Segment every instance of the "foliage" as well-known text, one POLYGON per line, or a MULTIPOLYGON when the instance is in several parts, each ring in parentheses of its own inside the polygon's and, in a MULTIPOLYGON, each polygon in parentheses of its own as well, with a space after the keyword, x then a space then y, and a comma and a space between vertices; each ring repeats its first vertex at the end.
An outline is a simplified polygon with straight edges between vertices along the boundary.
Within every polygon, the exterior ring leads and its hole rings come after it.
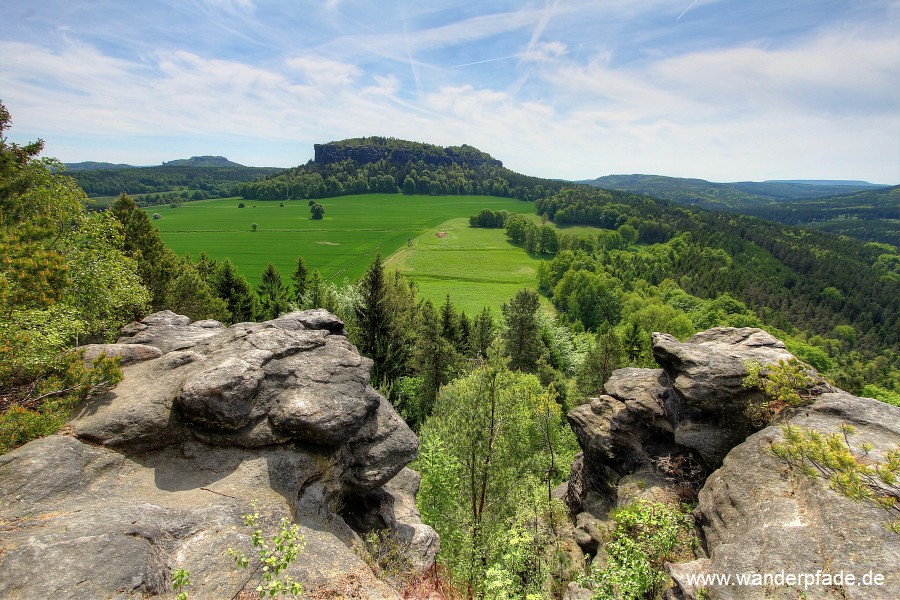
POLYGON ((152 205, 169 203, 167 197, 173 197, 166 192, 186 193, 182 199, 193 199, 214 198, 232 196, 235 188, 241 184, 279 173, 282 169, 261 167, 225 166, 220 167, 208 166, 172 166, 137 167, 118 169, 72 170, 68 172, 89 196, 113 196, 124 192, 130 195, 143 194, 142 204, 152 205))
POLYGON ((264 270, 256 290, 259 302, 257 315, 258 320, 268 320, 276 318, 290 309, 290 293, 283 281, 281 275, 270 261, 264 270))
POLYGON ((500 330, 505 352, 510 356, 510 368, 527 372, 535 370, 541 351, 537 313, 539 302, 538 294, 534 290, 522 289, 507 303, 502 306, 502 311, 505 321, 505 326, 500 330))
POLYGON ((605 323, 598 330, 590 347, 578 371, 578 391, 585 397, 590 397, 602 393, 603 387, 613 371, 621 367, 623 362, 623 349, 622 344, 611 325, 605 323))
POLYGON ((870 397, 895 406, 900 407, 900 393, 886 389, 874 384, 864 386, 861 392, 863 396, 870 397))
POLYGON ((321 145, 316 161, 290 169, 273 177, 243 184, 235 190, 246 198, 271 200, 314 199, 354 194, 377 193, 396 194, 401 186, 403 194, 446 195, 463 196, 480 195, 506 197, 529 200, 545 195, 547 191, 562 187, 562 182, 527 177, 503 168, 502 163, 470 146, 443 148, 427 144, 387 138, 361 138, 321 145))
POLYGON ((766 424, 786 408, 807 405, 814 399, 816 388, 824 382, 815 376, 808 366, 793 358, 787 361, 780 359, 777 364, 763 366, 757 362, 750 361, 745 364, 746 375, 743 381, 743 387, 761 390, 765 397, 762 401, 751 401, 745 412, 754 423, 761 426, 766 424))
MULTIPOLYGON (((423 475, 417 503, 425 521, 434 527, 442 537, 441 559, 458 580, 465 582, 471 591, 483 592, 488 570, 506 568, 517 559, 503 558, 509 549, 510 531, 523 504, 533 504, 536 497, 541 507, 549 507, 548 489, 566 477, 577 447, 572 434, 563 420, 554 390, 543 388, 535 376, 510 371, 494 353, 487 362, 478 366, 469 374, 453 381, 441 389, 433 414, 422 427, 420 456, 414 467, 423 475)), ((547 508, 541 508, 537 513, 549 515, 547 508)), ((527 576, 533 581, 536 573, 527 576)))
MULTIPOLYGON (((257 573, 261 571, 255 590, 261 598, 283 595, 301 595, 303 590, 302 585, 283 573, 297 558, 305 545, 304 539, 299 532, 299 525, 290 523, 288 517, 283 517, 276 531, 269 540, 264 535, 259 523, 260 515, 253 502, 253 512, 242 516, 245 525, 252 530, 251 542, 256 551, 258 563, 251 573, 242 590, 257 573)), ((239 568, 248 568, 251 561, 242 550, 228 548, 228 554, 239 568)))
POLYGON ((469 222, 471 227, 497 228, 501 228, 505 227, 506 222, 512 215, 507 211, 497 211, 485 208, 477 214, 469 217, 469 222))
POLYGON ((314 202, 310 205, 311 219, 315 220, 319 220, 323 219, 325 211, 324 207, 318 203, 314 202))
POLYGON ((0 390, 0 398, 4 412, 0 414, 0 455, 5 453, 33 439, 55 433, 69 418, 72 411, 79 403, 92 396, 101 394, 117 384, 122 377, 118 358, 111 358, 102 353, 89 365, 84 364, 83 351, 70 351, 58 356, 43 368, 39 376, 33 378, 25 384, 14 387, 3 386, 0 390))
POLYGON ((18 440, 56 429, 72 404, 87 395, 80 382, 90 382, 90 376, 79 372, 65 352, 84 338, 104 340, 114 336, 119 327, 145 310, 149 296, 135 273, 135 264, 123 255, 125 240, 116 221, 104 215, 87 214, 84 194, 72 180, 59 172, 59 162, 36 158, 43 146, 40 141, 24 146, 8 143, 5 134, 12 121, 8 112, 0 103, 0 395, 4 409, 14 406, 3 418, 8 437, 7 449, 18 440), (55 382, 68 382, 66 393, 49 393, 55 382), (26 427, 22 432, 9 432, 16 422, 26 427), (46 407, 35 398, 47 400, 46 407))
POLYGON ((783 441, 770 443, 770 451, 793 467, 810 477, 826 477, 832 489, 857 502, 868 502, 885 509, 893 520, 886 524, 886 528, 900 535, 900 460, 900 445, 886 451, 883 460, 878 460, 870 454, 872 445, 864 442, 858 446, 861 453, 854 453, 848 438, 856 432, 851 425, 841 424, 841 433, 824 434, 816 430, 787 425, 782 427, 783 441))
POLYGON ((183 569, 177 568, 173 570, 171 575, 173 591, 176 592, 176 600, 188 600, 188 593, 184 590, 190 583, 190 573, 183 569))
POLYGON ((615 523, 615 528, 604 549, 605 563, 595 559, 588 573, 578 583, 593 592, 592 598, 600 600, 639 600, 655 597, 667 577, 663 569, 664 562, 671 561, 680 553, 686 553, 694 548, 696 541, 693 535, 693 520, 688 510, 660 503, 637 500, 630 504, 611 512, 610 516, 615 523))

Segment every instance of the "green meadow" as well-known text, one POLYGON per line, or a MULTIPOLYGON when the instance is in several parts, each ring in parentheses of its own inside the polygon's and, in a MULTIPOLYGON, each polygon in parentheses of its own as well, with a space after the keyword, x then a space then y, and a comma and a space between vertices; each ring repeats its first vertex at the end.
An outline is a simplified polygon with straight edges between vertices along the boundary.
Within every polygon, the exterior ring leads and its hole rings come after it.
POLYGON ((386 268, 399 270, 417 284, 420 297, 430 300, 437 305, 443 304, 448 293, 456 307, 472 315, 488 305, 495 315, 499 314, 501 305, 523 287, 536 288, 536 271, 538 260, 531 258, 523 249, 509 244, 503 229, 469 228, 468 218, 454 218, 444 222, 414 239, 411 246, 402 247, 387 260, 386 268))
POLYGON ((484 208, 530 215, 534 204, 513 199, 481 196, 416 196, 368 194, 316 200, 326 208, 324 220, 311 220, 308 201, 285 201, 283 208, 279 202, 224 199, 188 202, 177 208, 156 206, 146 209, 150 213, 159 213, 161 218, 153 221, 167 244, 178 254, 190 253, 195 260, 202 250, 214 259, 230 258, 251 283, 255 284, 267 263, 272 262, 287 280, 300 256, 327 279, 340 283, 345 279, 354 280, 364 272, 378 251, 384 258, 403 248, 403 253, 389 263, 409 274, 420 286, 424 297, 442 300, 448 291, 458 307, 473 311, 486 304, 496 307, 524 285, 534 285, 534 261, 521 250, 508 245, 502 230, 477 230, 469 228, 467 218, 484 208), (448 235, 439 239, 434 233, 446 223, 448 235), (242 201, 246 208, 237 208, 242 201))

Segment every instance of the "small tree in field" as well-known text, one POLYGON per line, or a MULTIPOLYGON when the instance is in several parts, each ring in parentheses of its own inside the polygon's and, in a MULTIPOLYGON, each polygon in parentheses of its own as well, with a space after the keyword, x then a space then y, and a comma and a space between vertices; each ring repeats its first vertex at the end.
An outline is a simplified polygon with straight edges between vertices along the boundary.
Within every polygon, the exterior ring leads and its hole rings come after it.
POLYGON ((313 203, 310 208, 311 214, 311 218, 315 220, 322 220, 325 210, 322 205, 317 203, 313 203))

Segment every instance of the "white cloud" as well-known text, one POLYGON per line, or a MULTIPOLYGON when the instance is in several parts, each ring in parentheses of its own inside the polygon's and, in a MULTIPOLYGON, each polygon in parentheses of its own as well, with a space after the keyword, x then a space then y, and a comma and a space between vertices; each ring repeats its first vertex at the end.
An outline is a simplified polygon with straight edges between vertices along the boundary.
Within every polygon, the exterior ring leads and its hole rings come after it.
POLYGON ((339 86, 348 85, 358 78, 361 73, 360 69, 354 65, 312 55, 305 55, 289 59, 285 62, 288 67, 304 76, 311 85, 327 89, 339 86))
MULTIPOLYGON (((129 160, 143 165, 176 157, 158 139, 190 140, 197 153, 233 155, 228 147, 270 149, 266 156, 246 157, 240 162, 288 166, 305 162, 316 142, 368 135, 386 135, 447 145, 469 143, 489 152, 517 171, 549 177, 584 178, 617 172, 649 172, 723 180, 778 178, 858 178, 890 183, 900 181, 897 140, 900 136, 900 65, 895 36, 888 26, 824 31, 789 44, 756 42, 627 63, 614 61, 615 48, 592 46, 593 57, 569 42, 543 9, 528 8, 518 11, 477 16, 452 23, 410 31, 407 38, 396 32, 349 36, 314 47, 277 48, 265 63, 253 63, 249 57, 213 58, 214 54, 174 47, 128 58, 76 40, 70 33, 55 51, 35 42, 3 41, 2 98, 14 117, 14 132, 23 129, 49 140, 103 137, 108 142, 106 155, 88 155, 73 142, 63 160, 120 160, 117 153, 138 152, 142 143, 152 158, 129 160), (515 71, 515 65, 494 60, 513 46, 530 82, 526 88, 483 78, 482 68, 449 70, 413 58, 426 51, 465 45, 470 65, 485 65, 485 72, 515 71), (516 34, 519 45, 479 45, 479 41, 516 34), (364 64, 361 53, 389 58, 371 66, 364 64), (409 63, 413 62, 422 94, 416 94, 409 63), (308 155, 296 155, 302 145, 308 155)), ((219 6, 253 9, 250 2, 218 2, 219 6)), ((699 2, 679 21, 679 26, 701 11, 699 2)), ((557 11, 563 13, 586 5, 559 4, 557 11)), ((666 7, 673 19, 688 5, 666 7)))

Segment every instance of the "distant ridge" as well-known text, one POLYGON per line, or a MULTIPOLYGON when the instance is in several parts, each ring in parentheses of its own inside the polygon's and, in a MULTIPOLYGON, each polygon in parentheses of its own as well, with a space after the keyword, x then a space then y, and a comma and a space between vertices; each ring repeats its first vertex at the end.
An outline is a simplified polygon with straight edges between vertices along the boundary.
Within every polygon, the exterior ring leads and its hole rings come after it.
POLYGON ((194 157, 183 159, 178 159, 162 163, 162 165, 145 165, 139 166, 117 163, 89 161, 73 163, 65 163, 67 170, 72 172, 83 171, 108 170, 137 169, 160 167, 219 167, 242 168, 246 166, 232 161, 222 156, 192 156, 194 157))
POLYGON ((162 163, 162 166, 169 167, 177 166, 180 167, 244 167, 245 165, 233 162, 222 156, 194 156, 188 159, 180 159, 162 163))
POLYGON ((859 180, 767 180, 763 183, 789 183, 805 185, 832 186, 848 186, 889 187, 885 184, 877 184, 859 180))
POLYGON ((113 170, 120 169, 137 168, 132 165, 124 164, 117 164, 105 162, 85 161, 87 162, 69 163, 64 163, 68 171, 80 171, 103 170, 113 170))

